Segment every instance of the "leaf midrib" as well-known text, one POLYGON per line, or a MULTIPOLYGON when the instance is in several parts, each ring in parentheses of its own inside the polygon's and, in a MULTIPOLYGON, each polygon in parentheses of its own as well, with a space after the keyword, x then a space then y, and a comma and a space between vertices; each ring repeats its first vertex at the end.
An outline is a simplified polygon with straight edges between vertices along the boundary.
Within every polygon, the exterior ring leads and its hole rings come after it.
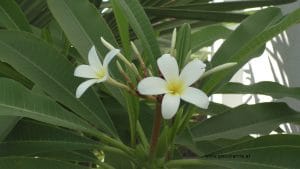
MULTIPOLYGON (((84 126, 80 125, 79 125, 76 123, 65 120, 57 117, 42 113, 38 113, 38 112, 23 108, 13 106, 6 104, 0 103, 0 107, 1 105, 2 107, 11 109, 23 112, 31 113, 36 116, 39 116, 49 118, 55 121, 57 121, 61 123, 62 122, 70 125, 65 125, 67 126, 72 126, 76 129, 80 128, 81 130, 86 131, 90 131, 89 129, 84 126)), ((7 114, 5 115, 12 116, 14 115, 7 114)), ((62 126, 61 124, 60 126, 62 126)))

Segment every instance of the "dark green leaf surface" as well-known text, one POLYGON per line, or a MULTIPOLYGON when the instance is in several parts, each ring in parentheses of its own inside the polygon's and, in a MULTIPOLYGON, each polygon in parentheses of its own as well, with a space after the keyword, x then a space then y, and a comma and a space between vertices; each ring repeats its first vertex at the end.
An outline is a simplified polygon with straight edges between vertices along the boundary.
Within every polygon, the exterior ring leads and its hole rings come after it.
POLYGON ((206 155, 201 157, 201 159, 197 159, 175 160, 168 162, 166 166, 170 168, 184 168, 195 167, 202 168, 202 166, 213 165, 230 168, 231 169, 295 169, 300 166, 300 162, 298 158, 300 154, 300 135, 272 135, 258 138, 253 140, 240 143, 206 155))
POLYGON ((202 10, 198 10, 180 9, 162 8, 158 8, 148 7, 144 10, 148 13, 146 14, 152 15, 157 17, 166 18, 186 19, 195 20, 211 21, 224 22, 239 22, 246 18, 249 15, 237 13, 223 12, 208 11, 202 10))
POLYGON ((116 42, 112 33, 110 29, 105 21, 97 10, 89 1, 85 0, 48 0, 48 6, 52 14, 61 27, 64 31, 69 40, 79 52, 83 58, 87 60, 87 56, 88 52, 93 44, 98 49, 101 54, 103 59, 107 52, 107 50, 101 42, 100 37, 104 37, 108 41, 117 47, 116 42))
POLYGON ((55 102, 46 97, 40 95, 36 95, 32 93, 27 89, 20 84, 11 80, 2 78, 0 81, 0 107, 1 111, 0 112, 0 116, 11 116, 26 117, 47 123, 72 129, 82 131, 89 133, 96 133, 98 132, 84 121, 72 113, 64 109, 55 102))
POLYGON ((159 57, 161 55, 154 31, 148 17, 147 16, 144 11, 138 0, 114 0, 115 3, 119 5, 122 11, 123 15, 125 15, 128 19, 128 21, 130 25, 141 42, 142 46, 146 53, 147 57, 144 58, 149 66, 150 62, 155 69, 156 66, 157 65, 153 63, 156 63, 155 59, 159 57))
POLYGON ((196 1, 196 3, 192 3, 187 5, 177 5, 171 8, 182 9, 195 9, 199 10, 218 11, 226 11, 241 10, 249 8, 261 7, 264 6, 277 5, 289 3, 297 1, 295 0, 244 0, 242 1, 223 2, 211 3, 200 3, 196 1))
POLYGON ((24 157, 0 157, 0 168, 7 169, 91 169, 91 168, 73 164, 62 161, 44 158, 24 157))
POLYGON ((178 31, 177 35, 175 48, 176 50, 176 57, 178 62, 179 68, 182 68, 186 59, 187 58, 191 48, 191 29, 190 25, 184 23, 178 31))
POLYGON ((98 143, 92 140, 79 135, 80 134, 76 133, 62 129, 62 128, 52 126, 40 123, 29 120, 21 120, 18 124, 8 136, 4 142, 0 142, 0 156, 14 156, 27 155, 45 152, 60 151, 83 150, 89 150, 99 148, 101 148, 101 144, 98 143))
POLYGON ((19 121, 20 117, 14 117, 8 116, 6 117, 4 116, 0 118, 0 142, 6 138, 6 137, 14 127, 17 123, 19 121))
POLYGON ((229 158, 220 158, 220 160, 213 160, 213 163, 217 163, 224 166, 232 168, 240 168, 251 169, 255 168, 260 169, 295 169, 299 167, 300 163, 297 158, 300 154, 300 136, 296 135, 273 135, 269 136, 261 137, 257 139, 239 144, 235 145, 213 153, 214 154, 223 154, 232 157, 235 155, 249 155, 249 158, 235 158, 237 159, 229 158))
POLYGON ((26 18, 21 10, 15 1, 11 0, 1 0, 0 3, 0 23, 5 27, 8 29, 13 30, 21 30, 29 32, 31 32, 31 29, 29 24, 26 18))
POLYGON ((80 99, 75 99, 75 91, 79 83, 78 78, 73 77, 74 68, 68 60, 53 48, 44 42, 28 33, 9 31, 0 31, 0 59, 12 65, 15 69, 23 74, 32 81, 43 89, 47 93, 55 99, 74 111, 80 116, 99 128, 107 132, 114 133, 115 131, 112 123, 101 101, 91 89, 85 93, 85 95, 80 99))
POLYGON ((220 138, 237 138, 251 134, 263 133, 267 133, 275 129, 278 125, 282 123, 295 121, 300 118, 300 113, 290 108, 284 103, 260 103, 253 105, 242 105, 236 108, 227 111, 219 115, 214 116, 211 118, 197 125, 191 129, 192 136, 195 141, 206 140, 212 140, 220 138))

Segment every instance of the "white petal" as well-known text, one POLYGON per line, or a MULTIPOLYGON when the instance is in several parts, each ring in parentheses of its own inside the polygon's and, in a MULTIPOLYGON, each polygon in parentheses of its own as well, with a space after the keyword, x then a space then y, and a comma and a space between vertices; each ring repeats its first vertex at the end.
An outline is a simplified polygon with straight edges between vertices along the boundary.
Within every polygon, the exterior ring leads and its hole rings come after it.
POLYGON ((200 60, 198 59, 194 59, 194 60, 188 63, 183 69, 180 74, 180 79, 182 79, 185 83, 186 86, 190 86, 191 85, 198 80, 203 73, 204 73, 206 65, 200 60))
POLYGON ((88 59, 89 63, 94 70, 96 71, 101 69, 102 67, 101 61, 100 61, 96 51, 95 45, 94 47, 93 45, 88 54, 88 59))
POLYGON ((180 97, 179 95, 165 94, 162 101, 162 115, 164 119, 170 119, 175 115, 178 110, 180 103, 180 97))
POLYGON ((86 78, 97 78, 96 72, 88 65, 80 65, 76 67, 74 72, 74 76, 86 78))
POLYGON ((166 80, 168 81, 176 79, 179 77, 179 73, 178 66, 176 59, 169 54, 165 54, 161 56, 157 61, 158 66, 160 71, 166 80))
POLYGON ((108 53, 107 54, 104 59, 103 63, 103 67, 107 67, 110 62, 120 51, 119 49, 114 49, 112 50, 108 53))
POLYGON ((147 95, 156 95, 163 94, 167 92, 166 87, 166 81, 164 79, 157 77, 149 77, 140 81, 137 87, 137 89, 140 94, 147 95))
POLYGON ((202 91, 198 89, 191 87, 187 87, 183 93, 182 92, 181 98, 187 102, 191 103, 201 108, 206 109, 208 109, 207 108, 209 104, 208 96, 202 91))
POLYGON ((76 98, 80 98, 82 95, 89 87, 98 82, 98 79, 91 79, 89 80, 88 80, 84 82, 79 85, 76 91, 76 98))

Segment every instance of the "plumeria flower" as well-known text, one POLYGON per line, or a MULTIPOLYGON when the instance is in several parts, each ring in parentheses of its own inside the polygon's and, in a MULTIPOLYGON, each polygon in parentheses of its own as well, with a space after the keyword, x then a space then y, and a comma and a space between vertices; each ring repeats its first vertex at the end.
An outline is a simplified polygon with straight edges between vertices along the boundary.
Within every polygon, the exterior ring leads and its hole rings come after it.
POLYGON ((197 81, 204 72, 206 66, 200 59, 196 59, 188 63, 179 74, 179 70, 178 65, 176 59, 169 54, 163 54, 157 61, 158 67, 164 78, 156 77, 148 77, 140 81, 138 85, 137 89, 141 94, 146 95, 159 95, 164 94, 162 101, 162 115, 164 119, 171 119, 175 114, 178 110, 180 103, 180 99, 193 104, 201 108, 207 109, 209 103, 208 96, 202 91, 193 87, 190 87, 193 83, 197 81))
POLYGON ((93 45, 88 54, 88 59, 89 65, 80 65, 76 68, 74 72, 74 76, 90 79, 79 85, 76 91, 76 98, 80 98, 85 91, 91 86, 96 83, 104 82, 104 81, 108 80, 109 77, 108 66, 111 61, 120 51, 119 49, 112 49, 105 57, 103 61, 103 66, 96 52, 95 45, 94 47, 93 45))

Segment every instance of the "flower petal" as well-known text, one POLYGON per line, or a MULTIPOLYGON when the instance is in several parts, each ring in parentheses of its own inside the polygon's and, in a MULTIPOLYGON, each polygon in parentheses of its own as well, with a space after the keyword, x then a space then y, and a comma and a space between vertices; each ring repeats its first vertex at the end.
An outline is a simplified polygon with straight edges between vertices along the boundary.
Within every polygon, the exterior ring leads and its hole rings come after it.
POLYGON ((137 89, 140 94, 147 95, 156 95, 163 94, 167 92, 166 87, 166 81, 164 79, 157 77, 149 77, 140 81, 137 87, 137 89))
POLYGON ((157 62, 159 69, 163 76, 167 81, 170 81, 178 78, 179 77, 179 73, 178 66, 177 62, 175 58, 169 54, 163 54, 157 61, 157 62))
POLYGON ((181 98, 185 101, 193 104, 201 108, 206 109, 208 108, 209 103, 208 96, 202 91, 198 89, 191 87, 187 87, 181 96, 181 98))
POLYGON ((88 57, 88 61, 92 68, 96 71, 101 69, 102 67, 101 61, 100 61, 98 56, 96 50, 95 46, 91 46, 93 47, 89 50, 88 57))
POLYGON ((107 67, 110 62, 120 51, 119 49, 114 49, 112 50, 108 53, 106 55, 103 61, 103 67, 107 67))
POLYGON ((162 115, 164 119, 171 119, 176 113, 179 107, 180 103, 180 97, 179 95, 165 94, 162 101, 162 115))
POLYGON ((80 98, 85 91, 91 86, 99 81, 98 79, 91 79, 89 80, 88 80, 84 82, 79 85, 76 91, 76 98, 80 98))
POLYGON ((203 73, 204 73, 206 65, 200 60, 198 59, 194 59, 194 60, 188 63, 183 69, 180 74, 180 79, 182 79, 185 83, 186 86, 190 86, 191 85, 198 80, 203 73))
POLYGON ((74 72, 74 76, 86 78, 97 78, 96 72, 88 65, 80 65, 76 67, 74 72))

